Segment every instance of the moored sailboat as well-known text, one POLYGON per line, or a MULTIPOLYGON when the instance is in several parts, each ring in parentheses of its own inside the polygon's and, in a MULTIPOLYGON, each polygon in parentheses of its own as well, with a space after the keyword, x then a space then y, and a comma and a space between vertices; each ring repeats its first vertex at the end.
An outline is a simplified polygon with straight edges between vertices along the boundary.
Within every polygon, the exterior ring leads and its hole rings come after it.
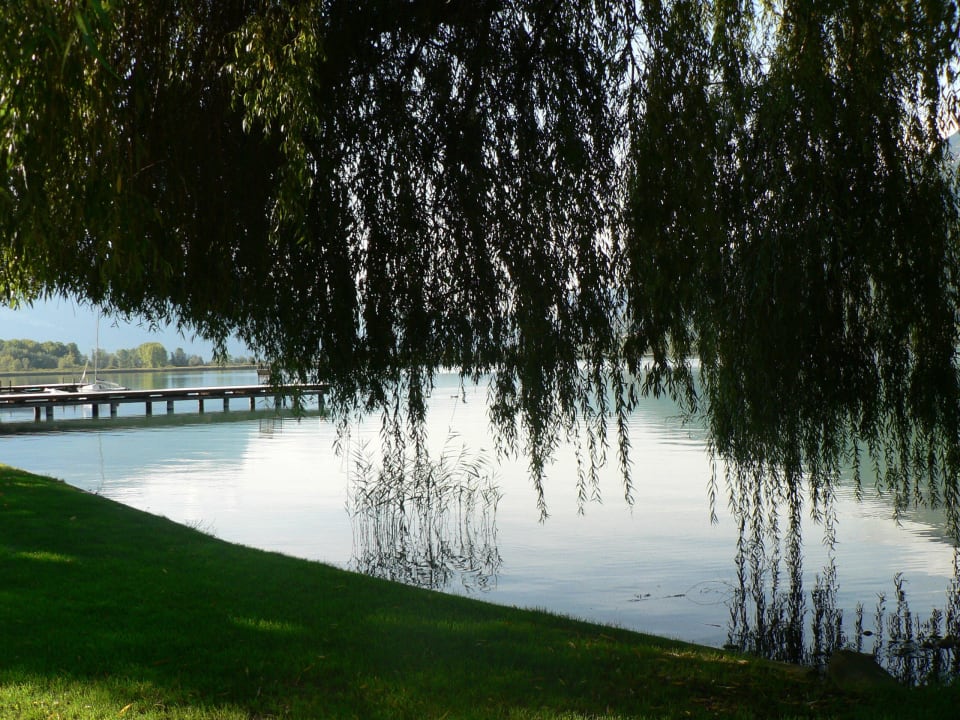
POLYGON ((86 380, 87 370, 86 365, 77 388, 77 392, 104 392, 128 390, 128 388, 112 381, 98 379, 99 332, 99 315, 98 313, 96 326, 95 347, 93 354, 93 378, 90 382, 86 380))

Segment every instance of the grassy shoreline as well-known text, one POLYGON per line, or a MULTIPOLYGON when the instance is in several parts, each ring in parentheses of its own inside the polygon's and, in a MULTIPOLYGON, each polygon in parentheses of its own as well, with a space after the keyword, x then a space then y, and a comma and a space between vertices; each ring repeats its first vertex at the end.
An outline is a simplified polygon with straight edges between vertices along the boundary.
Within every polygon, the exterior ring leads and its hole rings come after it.
POLYGON ((188 720, 265 720, 269 718, 489 718, 856 717, 948 717, 960 702, 960 688, 840 688, 804 669, 532 611, 515 609, 408 587, 342 571, 325 565, 234 545, 52 480, 0 465, 0 718, 174 718, 188 720))

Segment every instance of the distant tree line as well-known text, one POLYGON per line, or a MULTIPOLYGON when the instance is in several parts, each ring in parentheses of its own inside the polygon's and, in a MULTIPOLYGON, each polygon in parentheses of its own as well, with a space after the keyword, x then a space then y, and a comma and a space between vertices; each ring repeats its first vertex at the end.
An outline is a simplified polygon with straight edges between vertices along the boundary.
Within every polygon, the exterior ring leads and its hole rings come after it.
MULTIPOLYGON (((81 353, 76 343, 66 343, 49 341, 41 342, 25 339, 0 340, 0 371, 63 370, 78 370, 96 365, 100 369, 160 368, 169 367, 198 367, 207 364, 201 356, 194 354, 189 355, 180 347, 170 352, 159 342, 143 343, 137 347, 110 352, 100 349, 96 351, 96 364, 92 355, 81 353)), ((234 364, 253 362, 250 358, 232 357, 228 360, 234 364)))

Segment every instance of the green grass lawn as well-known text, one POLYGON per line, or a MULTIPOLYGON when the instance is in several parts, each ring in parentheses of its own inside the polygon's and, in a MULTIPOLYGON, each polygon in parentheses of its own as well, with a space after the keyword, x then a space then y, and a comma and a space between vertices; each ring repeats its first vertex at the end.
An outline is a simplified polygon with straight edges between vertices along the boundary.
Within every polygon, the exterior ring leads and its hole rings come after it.
POLYGON ((0 465, 0 718, 173 718, 206 719, 325 718, 501 718, 872 717, 952 717, 960 700, 958 688, 843 690, 803 669, 531 611, 519 610, 407 587, 272 553, 237 546, 52 480, 0 465))

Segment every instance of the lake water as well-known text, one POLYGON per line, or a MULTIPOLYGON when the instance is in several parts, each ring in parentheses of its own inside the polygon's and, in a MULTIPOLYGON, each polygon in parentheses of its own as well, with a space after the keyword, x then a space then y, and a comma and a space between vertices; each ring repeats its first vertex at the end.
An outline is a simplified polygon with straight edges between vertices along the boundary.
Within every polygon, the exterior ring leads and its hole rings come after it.
MULTIPOLYGON (((582 618, 715 646, 727 643, 731 603, 738 582, 735 563, 738 529, 723 496, 717 499, 717 523, 711 524, 707 490, 711 469, 701 433, 681 423, 669 401, 648 399, 630 416, 635 502, 628 506, 616 467, 608 468, 601 478, 602 502, 590 502, 578 513, 575 460, 571 448, 562 448, 549 470, 545 493, 550 517, 541 523, 523 458, 491 462, 500 496, 495 508, 448 543, 450 567, 429 577, 441 589, 503 604, 546 609, 582 618)), ((301 419, 277 418, 271 411, 223 413, 210 402, 202 416, 189 404, 179 404, 175 415, 144 418, 142 405, 121 405, 118 417, 87 420, 89 408, 57 410, 56 421, 33 423, 31 411, 0 414, 0 462, 59 478, 78 487, 200 529, 230 541, 349 568, 378 567, 381 574, 404 577, 404 570, 395 566, 347 507, 356 486, 355 453, 366 444, 375 460, 379 418, 356 424, 342 454, 335 453, 336 428, 315 413, 301 419)), ((912 610, 919 615, 943 606, 953 573, 953 551, 936 512, 918 511, 896 522, 889 501, 870 495, 858 503, 850 487, 840 487, 837 500, 837 541, 832 550, 823 545, 819 526, 805 524, 803 584, 809 590, 832 556, 837 567, 837 605, 849 620, 857 602, 871 615, 880 592, 892 596, 894 575, 901 572, 912 610)), ((488 430, 484 388, 469 388, 461 398, 456 376, 441 377, 430 404, 429 435, 435 450, 451 443, 494 460, 488 430)), ((256 384, 255 372, 187 372, 103 377, 138 387, 256 384)), ((37 378, 8 378, 5 383, 37 382, 37 378)))

